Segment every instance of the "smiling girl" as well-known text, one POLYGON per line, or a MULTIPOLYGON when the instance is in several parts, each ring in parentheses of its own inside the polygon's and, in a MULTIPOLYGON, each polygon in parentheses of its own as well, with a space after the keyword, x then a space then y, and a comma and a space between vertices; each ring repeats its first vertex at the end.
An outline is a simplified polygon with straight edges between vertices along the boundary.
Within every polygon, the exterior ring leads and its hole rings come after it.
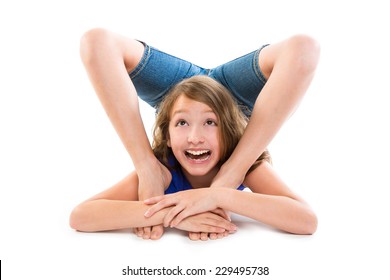
POLYGON ((247 120, 229 93, 221 84, 206 76, 195 76, 181 82, 174 87, 159 106, 155 126, 153 148, 156 158, 170 170, 170 177, 165 183, 165 196, 148 199, 146 203, 138 200, 138 177, 135 171, 114 186, 78 205, 73 211, 70 218, 71 227, 80 231, 97 231, 127 228, 141 228, 140 235, 145 238, 159 239, 163 232, 153 232, 153 237, 144 232, 143 228, 162 224, 189 232, 190 239, 203 240, 221 238, 238 229, 225 214, 225 210, 249 217, 284 231, 297 234, 311 234, 315 232, 317 224, 316 216, 307 204, 289 189, 283 181, 277 176, 270 163, 270 156, 266 150, 248 171, 242 184, 237 189, 221 188, 209 188, 220 168, 233 152, 244 132, 247 120), (247 186, 251 192, 242 191, 247 186), (191 212, 185 211, 190 204, 191 212))

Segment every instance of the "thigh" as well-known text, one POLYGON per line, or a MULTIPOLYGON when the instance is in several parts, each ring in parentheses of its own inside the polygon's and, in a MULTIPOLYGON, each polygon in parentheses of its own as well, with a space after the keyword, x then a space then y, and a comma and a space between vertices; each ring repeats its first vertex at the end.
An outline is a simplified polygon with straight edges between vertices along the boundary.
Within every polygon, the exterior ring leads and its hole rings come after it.
POLYGON ((245 114, 249 117, 253 109, 256 100, 267 80, 266 76, 262 72, 259 65, 259 54, 265 46, 257 50, 210 70, 209 76, 213 78, 225 86, 232 94, 245 114))
POLYGON ((182 59, 175 57, 145 44, 145 48, 144 53, 139 63, 134 70, 129 73, 129 75, 137 91, 139 97, 153 107, 157 107, 167 93, 171 88, 173 86, 182 80, 193 76, 207 74, 207 70, 182 59))

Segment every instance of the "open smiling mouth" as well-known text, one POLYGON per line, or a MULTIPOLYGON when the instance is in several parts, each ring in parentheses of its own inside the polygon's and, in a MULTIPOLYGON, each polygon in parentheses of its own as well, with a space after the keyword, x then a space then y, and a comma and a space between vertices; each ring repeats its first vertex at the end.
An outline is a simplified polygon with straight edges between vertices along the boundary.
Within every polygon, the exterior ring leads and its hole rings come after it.
POLYGON ((185 155, 188 159, 193 160, 198 162, 202 162, 207 160, 209 159, 211 155, 211 151, 209 150, 202 150, 196 151, 190 150, 186 150, 185 153, 185 155))

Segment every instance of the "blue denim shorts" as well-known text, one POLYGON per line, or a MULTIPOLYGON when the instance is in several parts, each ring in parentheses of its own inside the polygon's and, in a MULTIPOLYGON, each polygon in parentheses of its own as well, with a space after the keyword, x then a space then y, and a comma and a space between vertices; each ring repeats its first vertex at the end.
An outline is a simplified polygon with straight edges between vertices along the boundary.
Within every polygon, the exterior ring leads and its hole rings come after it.
POLYGON ((230 91, 245 115, 250 116, 257 98, 266 82, 266 79, 260 69, 258 61, 259 53, 266 45, 255 51, 214 68, 210 69, 203 68, 189 62, 163 52, 144 43, 145 50, 141 60, 135 69, 129 73, 129 75, 137 91, 139 97, 150 105, 156 108, 165 96, 173 86, 184 79, 197 75, 207 75, 224 85, 230 91))

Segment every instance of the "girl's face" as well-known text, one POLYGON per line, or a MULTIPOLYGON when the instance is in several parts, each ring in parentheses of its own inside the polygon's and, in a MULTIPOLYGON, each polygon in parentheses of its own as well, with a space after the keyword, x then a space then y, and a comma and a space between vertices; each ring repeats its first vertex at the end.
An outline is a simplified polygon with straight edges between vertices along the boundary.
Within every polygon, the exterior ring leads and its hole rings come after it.
POLYGON ((218 171, 217 165, 220 159, 220 150, 219 137, 218 118, 211 108, 206 104, 192 100, 182 94, 175 102, 171 114, 171 120, 169 124, 169 136, 168 145, 172 150, 174 155, 180 164, 187 178, 191 182, 190 177, 199 176, 207 176, 211 181, 218 171))

